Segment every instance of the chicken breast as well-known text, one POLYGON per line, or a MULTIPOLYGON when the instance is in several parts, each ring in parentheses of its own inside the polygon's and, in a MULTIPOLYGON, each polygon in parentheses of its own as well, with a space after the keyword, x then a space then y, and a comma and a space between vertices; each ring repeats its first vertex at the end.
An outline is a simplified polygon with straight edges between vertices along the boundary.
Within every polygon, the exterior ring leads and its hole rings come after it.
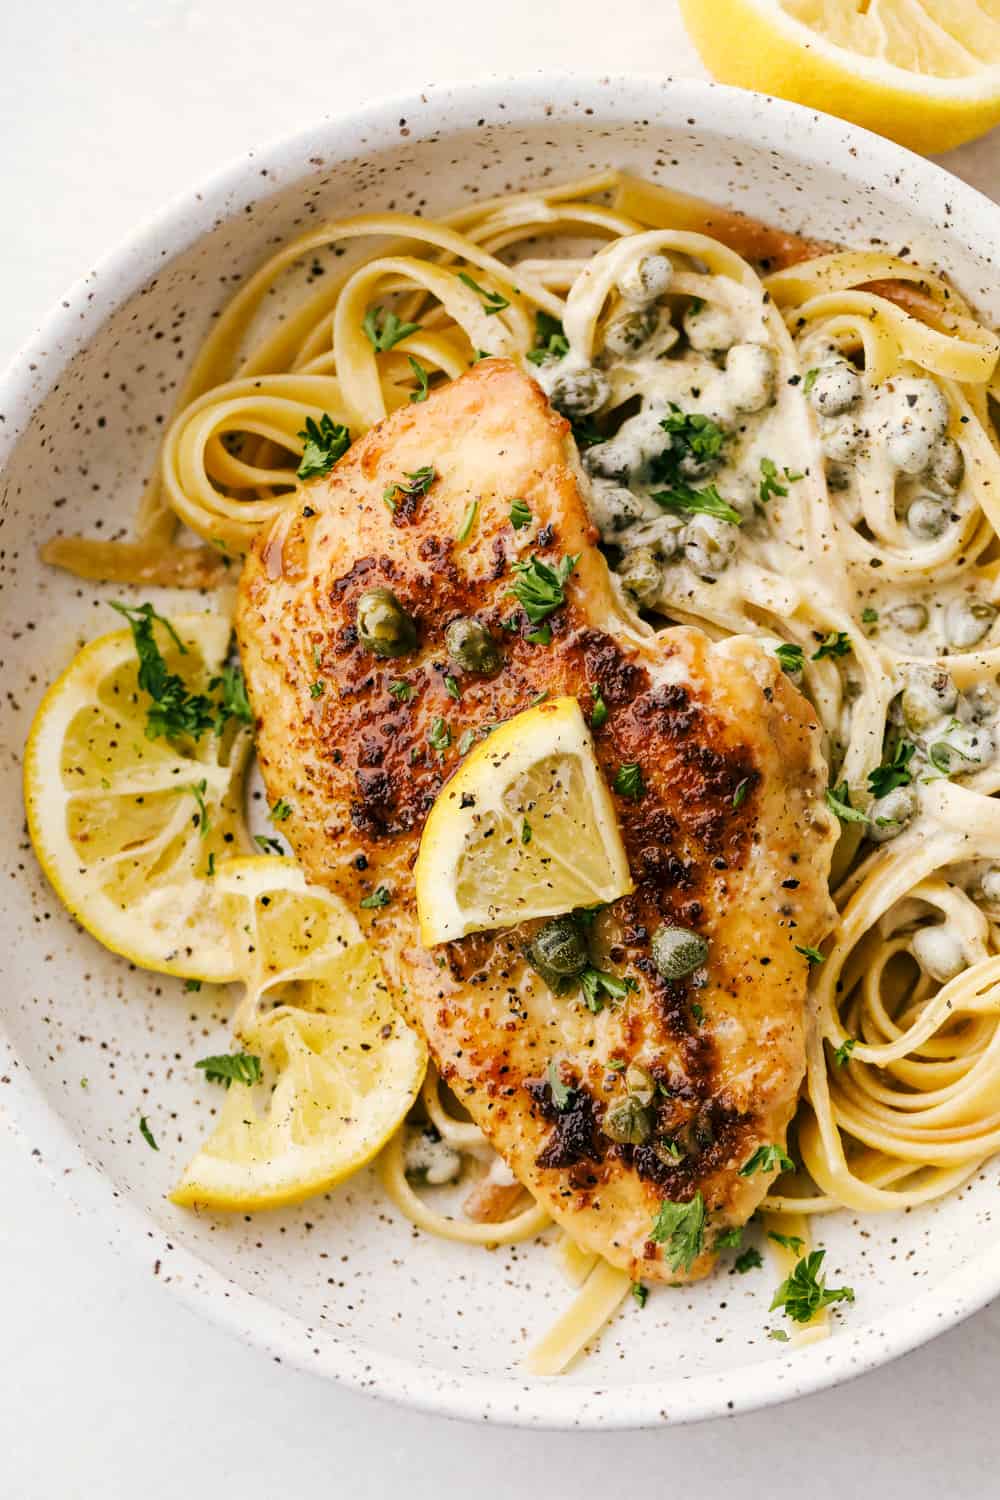
POLYGON ((823 801, 826 776, 814 714, 772 657, 746 637, 714 644, 696 629, 649 630, 617 595, 586 510, 575 446, 537 384, 508 361, 488 359, 420 404, 403 408, 356 443, 330 474, 307 484, 247 561, 240 589, 238 631, 268 793, 293 807, 283 826, 310 878, 343 894, 366 926, 408 1020, 423 1033, 444 1079, 518 1177, 577 1241, 640 1278, 678 1282, 707 1272, 719 1232, 746 1220, 773 1179, 773 1170, 739 1175, 760 1145, 783 1145, 803 1075, 807 956, 833 924, 826 879, 836 826, 823 801), (471 936, 428 952, 419 942, 411 876, 424 818, 474 732, 511 717, 542 695, 574 695, 589 716, 597 689, 609 712, 592 737, 609 785, 624 762, 640 765, 644 792, 614 797, 636 890, 599 914, 593 933, 609 966, 635 984, 626 997, 593 1014, 578 995, 554 995, 523 957, 533 926, 471 936), (510 594, 513 562, 533 555, 551 564, 579 555, 546 645, 510 594), (358 596, 375 586, 390 588, 417 624, 415 649, 398 660, 380 660, 358 641, 358 596), (443 641, 449 622, 474 613, 502 653, 501 669, 489 677, 455 671, 443 641), (708 963, 683 980, 662 979, 650 953, 653 933, 663 923, 691 928, 709 940, 708 963), (632 1063, 652 1081, 643 1143, 615 1141, 602 1127, 638 1078, 632 1063), (653 1241, 651 1229, 664 1201, 692 1205, 685 1243, 653 1241), (394 487, 430 466, 436 476, 416 495, 394 487), (516 530, 509 515, 515 497, 527 504, 531 524, 516 530), (364 904, 383 885, 393 893, 388 906, 364 904))

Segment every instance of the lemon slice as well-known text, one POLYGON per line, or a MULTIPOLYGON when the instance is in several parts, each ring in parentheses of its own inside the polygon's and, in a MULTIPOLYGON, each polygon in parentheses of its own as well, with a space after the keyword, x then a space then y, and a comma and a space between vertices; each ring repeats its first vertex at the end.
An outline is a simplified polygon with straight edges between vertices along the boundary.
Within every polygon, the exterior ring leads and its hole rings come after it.
POLYGON ((335 894, 308 885, 301 870, 289 859, 252 858, 231 860, 216 877, 228 900, 228 917, 235 944, 234 962, 246 979, 247 996, 236 1015, 240 1046, 262 1064, 261 1086, 232 1083, 223 1099, 218 1124, 186 1170, 172 1197, 178 1204, 244 1212, 274 1207, 323 1192, 367 1163, 399 1126, 418 1093, 428 1063, 425 1046, 394 1008, 377 961, 353 916, 335 894))
MULTIPOLYGON (((198 742, 146 738, 148 695, 138 688, 139 661, 128 629, 103 636, 82 649, 46 694, 35 716, 25 753, 24 784, 29 834, 44 872, 70 913, 100 942, 139 966, 181 976, 223 983, 236 977, 220 896, 209 873, 221 859, 249 847, 242 818, 243 772, 251 745, 250 731, 232 720, 221 736, 206 731, 198 742)), ((232 626, 222 615, 177 616, 172 622, 186 650, 182 653, 161 626, 156 635, 168 670, 181 676, 190 692, 203 694, 226 661, 232 626)))
POLYGON ((591 737, 575 698, 566 697, 534 707, 503 723, 469 755, 438 795, 425 824, 414 873, 421 937, 427 947, 477 931, 509 927, 528 919, 564 913, 575 907, 613 901, 634 888, 612 801, 595 756, 591 737))
POLYGON ((717 79, 766 92, 847 118, 922 153, 941 152, 983 134, 1000 120, 1000 17, 974 0, 820 0, 680 0, 687 28, 704 62, 717 79))

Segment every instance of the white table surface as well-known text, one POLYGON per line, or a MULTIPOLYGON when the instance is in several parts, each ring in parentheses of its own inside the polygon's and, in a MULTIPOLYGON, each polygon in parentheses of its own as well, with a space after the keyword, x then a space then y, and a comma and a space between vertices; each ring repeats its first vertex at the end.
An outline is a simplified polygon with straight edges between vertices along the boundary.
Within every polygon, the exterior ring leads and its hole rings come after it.
MULTIPOLYGON (((880 1500, 983 1497, 998 1493, 996 1389, 1000 1358, 1000 1303, 905 1360, 839 1389, 773 1411, 671 1431, 614 1435, 522 1433, 456 1424, 376 1403, 276 1364, 194 1317, 141 1267, 106 1250, 98 1225, 70 1220, 55 1189, 14 1139, 0 1131, 0 1497, 4 1500, 199 1500, 237 1491, 241 1500, 295 1500, 312 1493, 348 1500, 404 1494, 411 1500, 535 1495, 580 1500, 636 1495, 828 1500, 859 1491, 880 1500)), ((246 147, 355 103, 432 82, 532 69, 702 73, 671 0, 613 0, 614 28, 603 0, 510 0, 490 10, 452 0, 270 0, 0 0, 0 157, 4 195, 0 239, 0 365, 69 283, 137 221, 246 147)), ((947 165, 986 191, 998 190, 1000 135, 952 155, 947 165)))

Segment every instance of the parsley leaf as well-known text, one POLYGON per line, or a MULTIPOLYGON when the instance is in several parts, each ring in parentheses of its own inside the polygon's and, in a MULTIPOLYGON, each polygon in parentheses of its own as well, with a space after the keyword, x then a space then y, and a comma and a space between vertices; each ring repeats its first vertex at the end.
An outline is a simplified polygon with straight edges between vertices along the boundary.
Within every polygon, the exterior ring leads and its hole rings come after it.
POLYGON ((323 680, 319 679, 310 684, 309 689, 310 696, 314 699, 320 698, 325 691, 325 684, 323 680))
POLYGON ((789 1334, 784 1330, 779 1328, 768 1331, 767 1337, 771 1340, 782 1342, 789 1342, 789 1334))
POLYGON ((525 638, 530 643, 545 646, 550 645, 552 640, 552 631, 551 626, 547 623, 545 623, 528 633, 525 638))
POLYGON ((532 624, 540 624, 566 602, 565 585, 579 559, 579 555, 563 556, 555 569, 534 554, 529 561, 514 562, 513 569, 518 576, 508 592, 518 600, 532 624))
POLYGON ((759 1146, 739 1170, 739 1175, 743 1177, 753 1176, 758 1170, 768 1173, 778 1171, 794 1171, 795 1164, 780 1146, 772 1144, 759 1146))
POLYGON ((731 803, 734 810, 738 809, 742 805, 745 800, 749 790, 750 781, 750 777, 744 777, 737 785, 732 795, 731 803))
POLYGON ((375 890, 359 901, 360 908, 368 910, 380 909, 390 904, 392 897, 391 892, 387 886, 380 884, 375 890))
POLYGON ((146 736, 151 740, 159 737, 176 738, 186 735, 196 740, 216 724, 217 706, 204 694, 190 694, 182 678, 168 670, 154 635, 154 622, 165 627, 182 656, 188 653, 172 624, 157 613, 151 603, 131 606, 112 601, 110 606, 128 620, 139 661, 138 687, 153 700, 147 711, 146 736))
POLYGON ((391 511, 395 511, 398 500, 403 497, 413 498, 425 495, 437 477, 437 473, 434 465, 426 465, 413 472, 404 471, 404 479, 395 481, 385 488, 382 498, 391 511))
POLYGON ((803 649, 799 644, 785 643, 776 648, 774 653, 783 671, 791 675, 799 672, 803 669, 804 661, 804 654, 803 649))
POLYGON ((574 1093, 573 1088, 563 1083, 556 1063, 554 1059, 549 1062, 546 1075, 554 1107, 561 1112, 565 1112, 572 1104, 574 1093))
POLYGON ((195 1067, 203 1071, 207 1081, 224 1084, 227 1090, 234 1081, 251 1086, 261 1080, 261 1059, 253 1054, 239 1053, 210 1056, 196 1062, 195 1067))
POLYGON ((870 624, 877 622, 879 618, 879 612, 872 607, 867 607, 863 609, 861 617, 863 623, 870 624))
POLYGON ((837 1066, 845 1066, 848 1062, 857 1044, 856 1038, 847 1038, 834 1052, 834 1061, 837 1066))
POLYGON ((254 841, 263 853, 276 855, 278 857, 284 857, 285 853, 284 848, 279 839, 269 837, 262 835, 254 835, 254 841))
POLYGON ((408 361, 418 383, 418 389, 410 393, 408 398, 410 403, 420 403, 426 400, 429 394, 428 373, 419 360, 411 355, 407 355, 408 361))
POLYGON ((461 524, 455 538, 459 542, 466 541, 471 531, 477 515, 479 503, 478 499, 473 499, 469 504, 466 510, 461 524))
POLYGON ((428 741, 432 748, 442 754, 451 745, 451 730, 442 716, 435 716, 432 721, 428 737, 428 741))
POLYGON ((714 1243, 714 1248, 718 1249, 738 1247, 742 1241, 743 1231, 743 1226, 733 1226, 719 1232, 716 1236, 714 1243))
POLYGON ((389 684, 388 690, 392 697, 401 703, 409 701, 413 697, 414 690, 411 684, 404 679, 398 679, 389 684))
POLYGON ((207 789, 207 780, 203 778, 200 782, 191 785, 184 789, 194 797, 198 810, 196 815, 199 831, 202 838, 206 837, 210 828, 210 822, 205 800, 205 796, 207 789))
POLYGON ((593 1013, 599 1013, 603 1008, 605 996, 614 999, 623 999, 634 985, 634 981, 621 980, 615 975, 588 965, 579 976, 579 981, 587 1008, 593 1013))
POLYGON ((804 946, 796 945, 795 951, 803 955, 807 960, 810 966, 819 965, 825 962, 825 956, 817 948, 806 945, 804 946))
POLYGON ((806 395, 810 392, 819 374, 819 368, 812 368, 806 372, 803 382, 803 391, 806 395))
POLYGON ((538 366, 551 359, 560 359, 568 353, 569 345, 561 322, 540 308, 535 315, 535 346, 526 356, 528 361, 538 366))
POLYGON ((273 822, 284 822, 289 818, 292 812, 292 806, 285 798, 279 798, 274 804, 270 811, 270 817, 273 822))
POLYGON ((614 779, 613 786, 614 790, 623 796, 636 800, 640 799, 645 794, 645 787, 640 765, 636 763, 624 763, 619 769, 614 779))
POLYGON ((457 701, 460 700, 461 692, 457 679, 451 674, 446 674, 443 680, 445 688, 450 697, 457 701))
POLYGON ((711 418, 704 414, 684 412, 676 403, 670 402, 671 414, 661 421, 659 425, 670 439, 668 446, 652 459, 651 476, 654 483, 666 483, 672 488, 685 489, 682 467, 687 459, 695 471, 705 472, 706 466, 720 463, 729 434, 711 418))
POLYGON ((827 805, 843 823, 867 823, 867 815, 851 805, 849 785, 845 779, 837 788, 828 788, 825 794, 825 798, 827 805))
POLYGON ((915 744, 901 741, 897 743, 891 760, 882 764, 868 775, 868 788, 875 798, 882 798, 893 789, 910 784, 912 779, 908 766, 915 752, 915 744))
POLYGON ((734 1262, 734 1269, 740 1274, 744 1274, 751 1270, 762 1267, 764 1263, 762 1255, 756 1248, 750 1247, 743 1251, 734 1262))
POLYGON ((312 417, 306 418, 304 428, 297 434, 306 444, 296 474, 302 480, 328 473, 347 450, 351 441, 349 429, 345 425, 333 422, 328 413, 323 413, 318 425, 312 417))
POLYGON ((742 525, 742 516, 720 496, 715 486, 711 484, 700 491, 678 484, 668 490, 652 492, 650 498, 665 509, 687 514, 705 514, 735 525, 742 525))
POLYGON ((149 1146, 155 1151, 160 1150, 150 1128, 147 1118, 143 1115, 140 1115, 139 1122, 139 1127, 140 1133, 149 1146))
POLYGON ((510 301, 497 292, 491 292, 482 287, 467 273, 463 271, 458 273, 458 279, 471 289, 483 300, 485 314, 489 316, 497 314, 510 306, 510 301))
POLYGON ((375 352, 385 352, 412 333, 419 331, 419 325, 401 321, 395 313, 390 311, 382 318, 383 309, 381 305, 367 311, 362 323, 362 328, 375 352))
POLYGON ((509 517, 511 524, 515 530, 523 529, 529 525, 533 519, 531 510, 523 499, 515 498, 510 505, 509 517))
POLYGON ((775 495, 785 497, 788 493, 788 488, 780 483, 777 467, 771 458, 763 457, 760 461, 761 479, 759 485, 759 497, 762 503, 766 503, 775 495))
POLYGON ((216 715, 215 730, 220 734, 229 718, 235 718, 244 723, 253 724, 253 713, 247 697, 244 677, 240 667, 226 664, 222 667, 219 676, 212 678, 209 683, 209 688, 212 692, 221 687, 223 696, 216 715))
POLYGON ((665 1246, 665 1258, 670 1269, 688 1271, 703 1250, 706 1214, 704 1199, 700 1191, 687 1203, 677 1203, 665 1198, 648 1236, 652 1241, 665 1246))
POLYGON ((532 833, 532 829, 530 824, 527 819, 523 819, 520 836, 520 840, 523 846, 531 843, 532 833))
POLYGON ((599 729, 606 723, 608 716, 608 709, 602 695, 600 686, 592 683, 591 690, 593 704, 591 715, 591 727, 595 730, 599 729))
POLYGON ((642 1282, 633 1282, 630 1287, 630 1295, 641 1309, 645 1306, 648 1296, 648 1289, 642 1282))
POLYGON ((778 1232, 768 1232, 768 1238, 780 1245, 796 1254, 800 1252, 804 1245, 805 1241, 801 1238, 797 1236, 790 1236, 782 1234, 778 1232))
POLYGON ((820 660, 826 658, 838 658, 851 653, 853 649, 849 637, 844 631, 829 632, 823 639, 817 650, 812 655, 811 660, 820 660))
POLYGON ((778 1288, 771 1304, 771 1310, 782 1308, 787 1316, 795 1322, 806 1323, 822 1308, 839 1301, 854 1302, 854 1289, 847 1287, 829 1289, 819 1273, 826 1251, 819 1249, 800 1259, 793 1272, 778 1288))

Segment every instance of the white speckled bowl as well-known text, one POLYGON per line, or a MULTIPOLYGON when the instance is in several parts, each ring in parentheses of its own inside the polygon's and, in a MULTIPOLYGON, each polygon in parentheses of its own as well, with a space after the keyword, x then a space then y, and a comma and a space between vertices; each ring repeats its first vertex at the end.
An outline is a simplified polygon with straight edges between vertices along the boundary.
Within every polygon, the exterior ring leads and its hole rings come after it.
MULTIPOLYGON (((275 1356, 390 1398, 448 1414, 519 1424, 629 1427, 690 1420, 774 1402, 842 1380, 905 1352, 981 1306, 1000 1289, 1000 1232, 991 1219, 999 1175, 992 1165, 950 1200, 924 1211, 858 1221, 843 1213, 819 1226, 834 1282, 849 1281, 858 1293, 827 1342, 788 1353, 763 1333, 773 1276, 722 1273, 694 1289, 655 1295, 642 1312, 630 1304, 587 1359, 559 1381, 528 1380, 517 1368, 526 1345, 570 1298, 542 1245, 489 1253, 427 1239, 392 1213, 367 1172, 323 1200, 251 1220, 199 1218, 173 1207, 164 1196, 206 1124, 212 1102, 190 1061, 225 1044, 226 993, 187 995, 179 982, 135 972, 76 929, 43 880, 22 832, 6 841, 0 1107, 62 1184, 75 1211, 99 1215, 111 1241, 135 1249, 163 1283, 275 1356), (137 1135, 138 1112, 148 1114, 162 1149, 153 1155, 137 1135)), ((21 830, 21 745, 44 686, 66 664, 78 640, 113 626, 103 592, 39 565, 36 544, 58 526, 114 534, 128 523, 178 379, 215 310, 272 245, 308 222, 370 208, 445 209, 465 199, 619 164, 822 237, 888 246, 940 264, 984 313, 1000 322, 1000 281, 984 251, 1000 240, 1000 209, 932 165, 833 119, 749 93, 672 80, 532 78, 434 90, 315 128, 248 157, 173 204, 74 287, 0 382, 1 624, 4 654, 3 797, 21 830)))

